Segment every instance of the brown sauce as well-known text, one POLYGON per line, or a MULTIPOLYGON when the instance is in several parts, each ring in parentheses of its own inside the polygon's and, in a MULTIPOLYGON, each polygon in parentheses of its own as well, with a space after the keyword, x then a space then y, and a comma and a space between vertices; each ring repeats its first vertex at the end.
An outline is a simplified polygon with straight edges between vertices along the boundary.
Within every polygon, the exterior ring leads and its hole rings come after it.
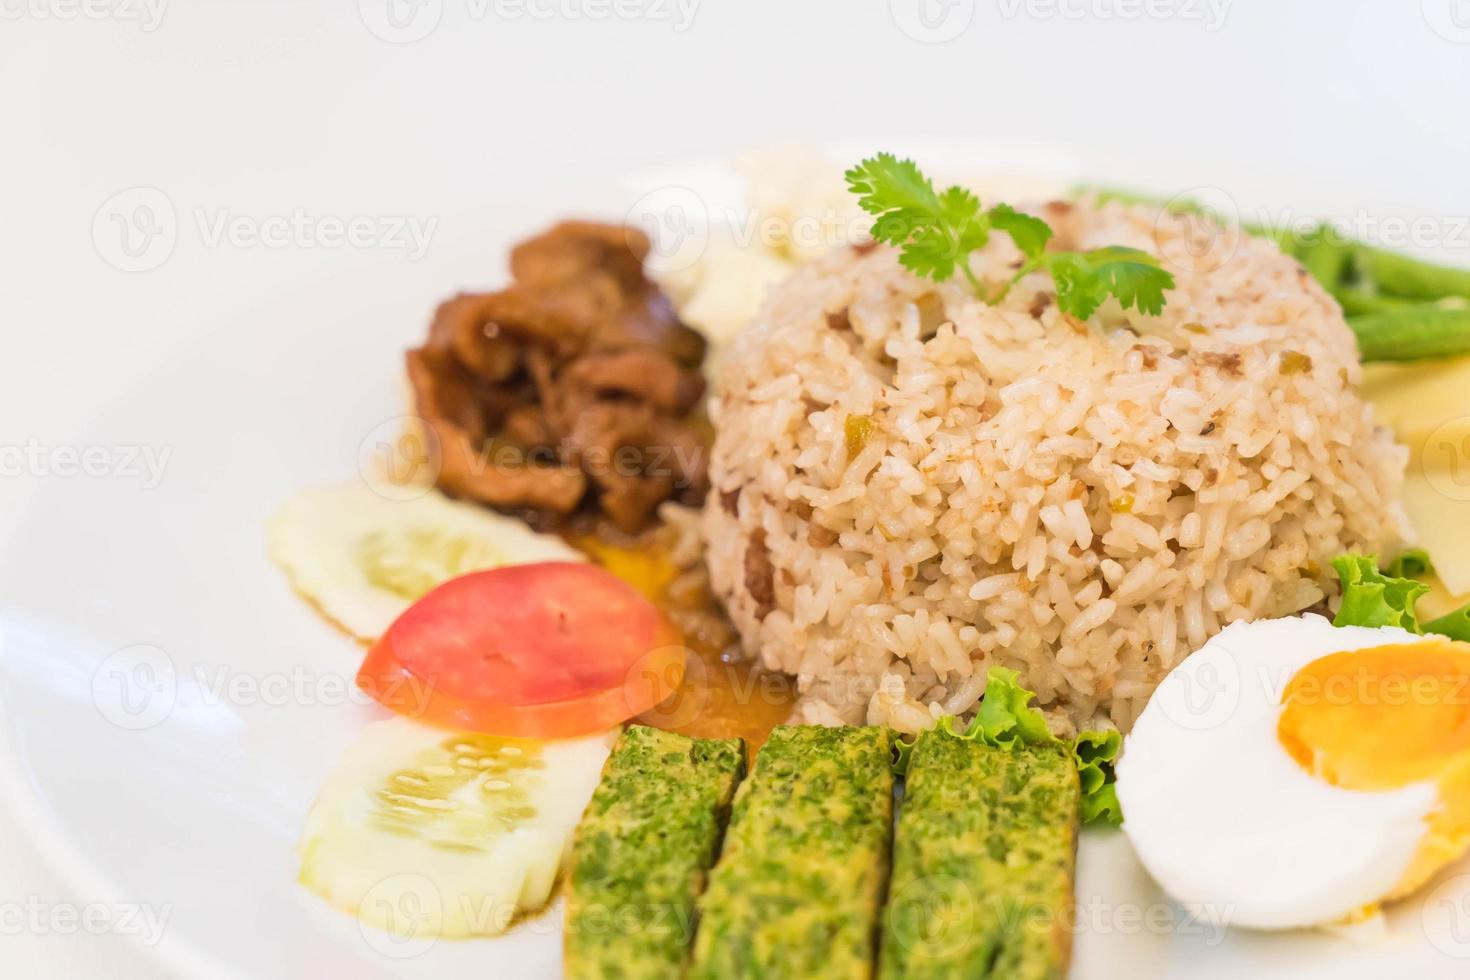
POLYGON ((682 685, 671 698, 636 719, 640 723, 700 738, 743 738, 752 757, 776 726, 785 722, 790 714, 795 698, 793 681, 786 675, 763 669, 746 661, 728 662, 718 655, 696 650, 691 646, 691 656, 682 685))
POLYGON ((752 758, 774 727, 788 720, 796 698, 795 683, 789 676, 765 669, 741 657, 734 628, 709 590, 702 569, 682 574, 669 557, 669 540, 665 531, 628 539, 604 533, 571 537, 570 542, 604 567, 651 598, 682 632, 689 654, 682 683, 673 696, 635 719, 638 723, 699 738, 744 738, 752 758))

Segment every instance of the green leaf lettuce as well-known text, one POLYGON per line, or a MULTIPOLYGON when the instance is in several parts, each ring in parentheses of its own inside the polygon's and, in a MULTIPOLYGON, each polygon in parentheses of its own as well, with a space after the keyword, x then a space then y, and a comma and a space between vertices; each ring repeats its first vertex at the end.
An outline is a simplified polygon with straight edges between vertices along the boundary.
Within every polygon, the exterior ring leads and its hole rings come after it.
POLYGON ((1430 591, 1429 585, 1409 579, 1385 574, 1378 570, 1376 555, 1345 554, 1333 560, 1332 564, 1337 571, 1342 584, 1342 604, 1333 622, 1334 626, 1399 627, 1415 633, 1423 633, 1414 610, 1417 600, 1430 591))

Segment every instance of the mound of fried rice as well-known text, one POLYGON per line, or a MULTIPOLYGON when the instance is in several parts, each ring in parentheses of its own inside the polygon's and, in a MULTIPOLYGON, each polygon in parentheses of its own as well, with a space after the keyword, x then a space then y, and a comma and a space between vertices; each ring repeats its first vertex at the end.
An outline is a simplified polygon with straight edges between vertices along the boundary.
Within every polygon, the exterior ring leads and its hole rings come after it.
MULTIPOLYGON (((1231 233, 1202 219, 1116 204, 1054 202, 1036 210, 1056 228, 1055 249, 1129 245, 1161 256, 1177 282, 1160 317, 1108 303, 1086 323, 1058 311, 1049 275, 1030 274, 995 307, 978 301, 960 276, 940 285, 908 273, 890 248, 865 244, 837 248, 779 286, 730 354, 713 409, 717 435, 703 520, 711 582, 733 616, 747 653, 798 678, 802 722, 887 723, 907 732, 927 728, 939 715, 973 712, 990 666, 1017 668, 1061 732, 1109 720, 1126 731, 1164 674, 1229 622, 1297 613, 1335 593, 1329 561, 1343 551, 1390 551, 1411 534, 1397 498, 1407 456, 1356 393, 1360 369, 1355 342, 1335 303, 1275 244, 1231 233)), ((980 280, 998 286, 1013 275, 1021 256, 998 235, 970 263, 980 280)))

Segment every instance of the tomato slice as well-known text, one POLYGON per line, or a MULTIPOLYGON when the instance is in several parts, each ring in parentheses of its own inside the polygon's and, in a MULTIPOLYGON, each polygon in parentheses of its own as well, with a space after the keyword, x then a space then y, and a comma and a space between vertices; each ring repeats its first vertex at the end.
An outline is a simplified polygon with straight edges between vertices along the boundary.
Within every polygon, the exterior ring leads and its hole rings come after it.
POLYGON ((525 738, 561 738, 585 735, 610 728, 657 705, 679 688, 687 656, 678 631, 649 600, 608 572, 590 563, 549 562, 502 567, 460 576, 433 589, 402 614, 370 649, 357 676, 357 685, 391 710, 446 728, 525 738))

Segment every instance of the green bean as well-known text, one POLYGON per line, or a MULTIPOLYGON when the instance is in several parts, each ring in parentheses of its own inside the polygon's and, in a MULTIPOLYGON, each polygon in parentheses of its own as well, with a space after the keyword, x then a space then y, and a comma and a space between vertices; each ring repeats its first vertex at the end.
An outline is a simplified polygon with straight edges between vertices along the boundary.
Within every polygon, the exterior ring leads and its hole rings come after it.
MULTIPOLYGON (((1455 356, 1470 352, 1470 269, 1440 266, 1394 252, 1334 237, 1327 225, 1319 225, 1301 232, 1242 222, 1241 229, 1251 235, 1276 240, 1283 253, 1298 259, 1310 275, 1337 298, 1357 335, 1363 361, 1405 361, 1455 356)), ((1212 213, 1198 203, 1180 197, 1167 202, 1140 193, 1081 184, 1073 194, 1093 193, 1098 200, 1162 206, 1175 213, 1212 213)))
POLYGON ((1240 229, 1250 236, 1275 241, 1284 253, 1299 258, 1311 247, 1307 241, 1292 231, 1277 229, 1264 224, 1241 222, 1240 229))
POLYGON ((1325 229, 1320 227, 1302 248, 1293 252, 1306 269, 1322 286, 1330 291, 1337 289, 1348 275, 1354 256, 1353 248, 1339 241, 1330 240, 1325 229))
POLYGON ((1470 310, 1446 308, 1426 304, 1347 318, 1357 337, 1362 361, 1405 361, 1450 357, 1470 353, 1470 310))
POLYGON ((1349 317, 1393 311, 1423 305, 1402 298, 1382 295, 1368 289, 1349 286, 1341 286, 1331 291, 1342 307, 1345 315, 1349 317))
POLYGON ((1424 625, 1425 632, 1442 634, 1461 641, 1470 641, 1470 604, 1424 625))
MULTIPOLYGON (((1078 184, 1071 187, 1070 194, 1074 199, 1089 195, 1099 203, 1117 202, 1129 205, 1146 205, 1164 209, 1173 214, 1194 214, 1208 217, 1223 225, 1229 225, 1228 219, 1201 203, 1185 198, 1164 199, 1129 190, 1088 184, 1078 184)), ((1290 231, 1280 231, 1265 225, 1240 221, 1239 227, 1243 232, 1254 237, 1276 240, 1287 254, 1298 255, 1308 246, 1290 231)))
POLYGON ((1271 239, 1276 242, 1283 253, 1302 261, 1317 246, 1323 244, 1318 232, 1321 230, 1316 226, 1300 232, 1288 229, 1275 229, 1266 225, 1245 223, 1241 228, 1254 237, 1271 239))
POLYGON ((1360 245, 1356 250, 1355 259, 1359 273, 1381 292, 1410 299, 1436 300, 1451 296, 1470 298, 1470 270, 1436 265, 1391 251, 1360 245))
MULTIPOLYGON (((1070 190, 1068 196, 1074 199, 1090 196, 1099 204, 1117 202, 1129 205, 1144 205, 1163 206, 1165 202, 1160 199, 1143 193, 1125 189, 1084 183, 1075 185, 1070 190)), ((1185 208, 1192 207, 1192 202, 1184 201, 1185 208)))
MULTIPOLYGON (((1206 205, 1187 198, 1177 197, 1168 200, 1142 193, 1120 188, 1086 184, 1078 184, 1069 189, 1069 197, 1076 199, 1089 196, 1099 204, 1114 202, 1130 205, 1142 205, 1160 208, 1172 214, 1193 214, 1207 216, 1224 224, 1223 219, 1206 205)), ((1245 228, 1251 235, 1264 233, 1252 228, 1245 228)))
POLYGON ((1470 641, 1470 605, 1461 605, 1459 609, 1429 623, 1424 623, 1424 633, 1442 633, 1450 639, 1458 639, 1458 641, 1470 641))

